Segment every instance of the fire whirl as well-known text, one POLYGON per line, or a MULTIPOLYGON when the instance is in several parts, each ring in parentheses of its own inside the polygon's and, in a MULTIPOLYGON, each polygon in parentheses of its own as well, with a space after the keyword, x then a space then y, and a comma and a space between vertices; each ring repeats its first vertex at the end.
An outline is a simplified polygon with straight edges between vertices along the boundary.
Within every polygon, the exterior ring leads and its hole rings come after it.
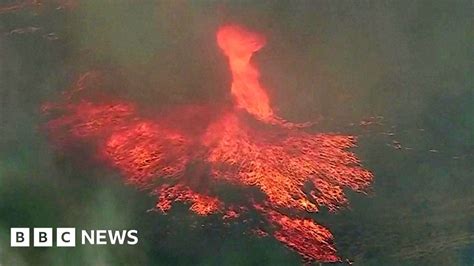
POLYGON ((252 210, 258 212, 266 220, 267 230, 256 228, 252 230, 262 236, 271 235, 309 261, 334 262, 341 261, 334 246, 332 232, 307 217, 307 213, 317 212, 319 207, 324 206, 333 212, 348 203, 343 188, 363 192, 372 183, 373 174, 361 167, 359 159, 347 149, 355 146, 356 139, 352 136, 332 134, 312 134, 302 130, 303 126, 283 120, 274 113, 266 90, 259 82, 259 71, 251 62, 251 56, 265 45, 265 37, 235 25, 221 27, 217 33, 217 43, 228 60, 232 78, 231 94, 234 100, 234 107, 220 112, 208 119, 195 119, 207 115, 213 106, 179 106, 160 114, 157 119, 146 118, 138 114, 138 106, 118 99, 98 103, 86 96, 81 96, 82 92, 92 87, 99 87, 98 74, 90 73, 82 76, 70 90, 64 94, 63 102, 44 104, 43 111, 53 116, 46 126, 53 142, 64 148, 77 143, 90 143, 96 147, 96 157, 122 172, 126 182, 148 190, 157 197, 156 210, 167 212, 175 202, 182 202, 190 205, 190 210, 199 215, 221 214, 224 220, 237 219, 244 213, 252 210), (265 197, 248 199, 246 204, 225 202, 215 191, 214 187, 221 183, 242 188, 256 187, 265 197))

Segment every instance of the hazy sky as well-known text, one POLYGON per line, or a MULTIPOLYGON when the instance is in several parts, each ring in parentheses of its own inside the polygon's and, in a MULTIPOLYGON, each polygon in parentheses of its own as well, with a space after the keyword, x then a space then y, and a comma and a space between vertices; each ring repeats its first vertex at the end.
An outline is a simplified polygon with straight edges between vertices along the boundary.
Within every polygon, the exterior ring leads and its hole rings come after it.
POLYGON ((227 101, 230 78, 225 59, 215 44, 215 31, 220 24, 239 23, 267 35, 268 45, 253 58, 262 71, 262 80, 281 116, 295 121, 313 121, 321 117, 323 121, 312 130, 341 132, 360 135, 360 144, 356 151, 376 176, 371 196, 350 194, 351 208, 334 215, 323 212, 315 215, 319 221, 332 229, 341 256, 354 260, 360 265, 388 265, 399 264, 426 265, 470 265, 474 264, 473 160, 474 144, 473 1, 123 1, 91 1, 83 1, 71 9, 56 9, 48 6, 0 15, 0 265, 50 264, 130 265, 135 263, 174 265, 299 265, 300 258, 271 239, 259 239, 246 233, 246 225, 221 226, 217 217, 196 217, 181 207, 164 216, 147 210, 153 207, 154 198, 123 184, 118 173, 95 164, 85 164, 82 158, 89 153, 66 155, 52 148, 40 127, 44 120, 39 111, 41 103, 53 99, 69 86, 78 73, 98 68, 117 78, 114 93, 148 107, 179 103, 227 101), (20 226, 74 226, 80 228, 138 228, 141 233, 140 244, 135 247, 85 247, 73 249, 12 249, 8 247, 9 228, 20 226), (373 116, 382 116, 382 125, 365 128, 358 126, 359 122, 373 116), (394 149, 394 141, 401 143, 402 149, 394 149))

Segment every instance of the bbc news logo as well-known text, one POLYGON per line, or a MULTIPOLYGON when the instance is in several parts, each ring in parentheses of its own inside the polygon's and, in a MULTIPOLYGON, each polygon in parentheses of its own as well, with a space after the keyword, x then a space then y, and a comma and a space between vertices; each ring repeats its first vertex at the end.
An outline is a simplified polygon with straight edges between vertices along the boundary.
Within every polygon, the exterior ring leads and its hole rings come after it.
MULTIPOLYGON (((76 247, 76 228, 56 228, 54 239, 53 228, 33 228, 32 235, 30 228, 10 228, 10 247, 53 247, 54 244, 57 247, 76 247)), ((138 230, 80 230, 78 236, 81 245, 136 245, 138 242, 138 230)))

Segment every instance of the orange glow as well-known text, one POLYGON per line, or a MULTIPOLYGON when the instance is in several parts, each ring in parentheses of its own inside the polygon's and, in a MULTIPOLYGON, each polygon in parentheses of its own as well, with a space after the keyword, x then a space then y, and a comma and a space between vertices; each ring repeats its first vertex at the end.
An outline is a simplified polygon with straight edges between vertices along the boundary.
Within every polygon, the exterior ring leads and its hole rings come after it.
POLYGON ((186 154, 189 144, 187 140, 180 134, 159 126, 155 123, 147 121, 145 122, 139 122, 112 134, 108 139, 105 144, 104 150, 106 158, 116 167, 122 170, 125 175, 129 177, 128 181, 139 184, 145 184, 148 178, 157 177, 171 177, 180 176, 187 164, 188 158, 186 154))
POLYGON ((274 236, 277 240, 294 249, 302 255, 306 260, 314 260, 328 262, 335 262, 340 260, 333 245, 333 236, 329 230, 309 219, 296 218, 292 218, 275 211, 261 209, 262 211, 270 222, 277 226, 277 230, 274 232, 274 236))
POLYGON ((244 109, 258 119, 266 122, 270 122, 274 123, 276 120, 272 109, 270 106, 270 101, 266 91, 259 82, 260 72, 249 62, 253 54, 265 45, 265 38, 255 33, 248 32, 242 27, 235 25, 228 25, 220 28, 217 34, 217 41, 219 46, 228 58, 232 77, 231 93, 235 100, 237 107, 244 109))
POLYGON ((211 214, 216 212, 221 209, 223 204, 218 198, 206 195, 201 194, 194 191, 188 187, 179 184, 173 186, 167 185, 163 185, 154 190, 158 197, 158 201, 156 205, 156 208, 163 212, 167 212, 172 206, 172 202, 180 202, 192 204, 189 209, 195 213, 203 216, 211 214))
POLYGON ((212 165, 213 174, 216 179, 222 178, 229 182, 251 186, 257 186, 266 194, 271 205, 278 208, 295 208, 302 211, 316 212, 319 206, 325 206, 334 212, 339 206, 348 203, 341 188, 348 187, 357 191, 361 191, 369 185, 372 178, 372 174, 360 167, 359 159, 352 153, 345 150, 354 146, 354 138, 349 136, 322 134, 309 134, 304 132, 276 129, 261 132, 245 125, 235 114, 231 113, 224 116, 209 127, 203 142, 210 150, 208 160, 212 165), (308 195, 303 191, 303 187, 307 181, 315 187, 308 195))
POLYGON ((250 63, 253 54, 264 46, 265 40, 262 36, 249 32, 238 25, 220 27, 217 34, 217 43, 228 58, 233 79, 231 93, 235 101, 235 110, 214 110, 213 106, 173 106, 158 114, 156 119, 144 118, 137 113, 138 106, 115 99, 108 100, 109 103, 98 103, 82 98, 76 100, 77 94, 101 86, 93 82, 96 75, 83 75, 64 97, 63 103, 45 104, 43 110, 60 115, 50 120, 46 126, 53 140, 65 148, 72 143, 83 142, 95 144, 98 157, 120 171, 126 182, 148 190, 157 196, 156 209, 166 213, 176 201, 191 205, 189 209, 198 215, 221 214, 224 220, 237 219, 245 212, 256 211, 262 214, 273 229, 266 232, 259 228, 252 230, 261 236, 271 235, 280 242, 293 249, 306 259, 327 262, 341 261, 334 246, 332 234, 324 227, 304 217, 307 212, 317 212, 323 205, 333 212, 348 203, 343 189, 348 188, 361 192, 371 184, 374 175, 362 167, 356 155, 347 150, 355 146, 356 137, 346 135, 311 133, 304 131, 295 124, 285 121, 274 114, 266 91, 259 83, 259 70, 250 63), (249 199, 250 204, 237 206, 223 201, 212 193, 214 184, 224 182, 243 188, 256 187, 265 195, 264 200, 249 199))
POLYGON ((134 111, 134 106, 127 103, 117 102, 106 104, 95 104, 90 102, 82 101, 78 103, 68 103, 64 105, 45 104, 42 109, 44 112, 61 111, 63 115, 59 118, 48 122, 48 129, 53 131, 57 134, 64 133, 64 138, 56 136, 54 141, 61 145, 66 140, 68 136, 81 139, 102 136, 108 132, 112 132, 126 125, 132 118, 134 111))

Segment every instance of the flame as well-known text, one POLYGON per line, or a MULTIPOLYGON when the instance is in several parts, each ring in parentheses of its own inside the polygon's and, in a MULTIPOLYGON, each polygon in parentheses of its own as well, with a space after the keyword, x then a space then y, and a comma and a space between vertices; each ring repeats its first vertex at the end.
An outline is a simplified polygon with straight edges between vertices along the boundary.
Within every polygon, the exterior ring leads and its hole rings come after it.
POLYGON ((326 206, 333 211, 348 202, 341 188, 347 187, 360 192, 369 185, 373 175, 368 171, 360 167, 360 163, 353 153, 345 150, 355 145, 355 139, 350 136, 323 134, 312 134, 296 131, 283 132, 277 129, 269 131, 260 132, 245 125, 234 113, 225 116, 220 120, 210 125, 203 142, 210 150, 208 160, 213 166, 213 174, 215 178, 222 178, 229 182, 251 186, 257 186, 266 194, 271 205, 278 208, 295 208, 302 211, 314 212, 318 210, 317 206, 326 206), (306 182, 310 182, 314 189, 309 195, 302 191, 306 182))
POLYGON ((264 46, 266 38, 235 25, 221 27, 217 33, 217 43, 228 59, 233 79, 231 93, 235 101, 235 109, 210 112, 212 106, 175 106, 155 119, 144 118, 137 112, 138 106, 115 99, 106 104, 97 103, 82 96, 78 102, 76 96, 91 87, 97 88, 96 75, 84 74, 65 96, 63 102, 44 104, 44 112, 60 114, 48 122, 46 127, 55 142, 64 147, 82 142, 95 144, 100 158, 122 173, 126 182, 151 191, 157 198, 156 209, 166 213, 176 201, 188 204, 191 211, 199 215, 222 214, 224 220, 237 219, 244 213, 253 210, 261 213, 273 229, 266 232, 259 228, 252 230, 262 236, 272 234, 274 238, 293 249, 306 259, 327 262, 341 261, 333 244, 333 237, 329 230, 307 218, 303 218, 307 212, 317 212, 322 205, 333 211, 348 203, 343 188, 349 188, 361 192, 371 185, 373 174, 362 167, 358 158, 347 149, 355 146, 356 140, 353 136, 333 134, 309 133, 278 117, 271 108, 270 101, 265 89, 259 82, 259 70, 251 64, 251 56, 264 46), (250 199, 248 206, 226 203, 213 193, 213 186, 221 181, 240 187, 257 187, 265 196, 264 200, 250 199), (250 122, 254 118, 258 123, 250 122))
POLYGON ((163 185, 154 190, 158 197, 158 201, 156 205, 156 208, 163 212, 167 212, 172 206, 172 202, 181 202, 190 203, 191 205, 189 209, 199 215, 205 216, 214 213, 218 211, 222 208, 223 204, 218 198, 198 193, 186 186, 180 184, 172 186, 168 185, 163 185))
POLYGON ((265 43, 265 39, 261 36, 257 34, 249 32, 239 26, 225 26, 220 28, 217 34, 217 43, 229 60, 229 64, 232 75, 231 93, 235 100, 238 107, 244 109, 249 113, 255 116, 256 118, 266 122, 271 122, 274 118, 273 111, 270 106, 270 101, 266 91, 259 83, 260 72, 250 63, 250 59, 253 53, 261 49, 265 43))
POLYGON ((187 150, 189 144, 188 140, 178 132, 174 132, 166 128, 161 127, 157 124, 149 121, 140 121, 110 135, 103 148, 104 156, 116 167, 129 177, 128 181, 138 184, 146 184, 152 177, 159 176, 168 176, 166 177, 180 176, 185 169, 188 161, 187 150))
POLYGON ((294 249, 306 259, 328 262, 336 262, 340 260, 333 245, 333 236, 329 230, 309 219, 295 218, 289 217, 273 210, 267 210, 260 208, 270 222, 279 227, 274 233, 274 236, 277 240, 294 249))

